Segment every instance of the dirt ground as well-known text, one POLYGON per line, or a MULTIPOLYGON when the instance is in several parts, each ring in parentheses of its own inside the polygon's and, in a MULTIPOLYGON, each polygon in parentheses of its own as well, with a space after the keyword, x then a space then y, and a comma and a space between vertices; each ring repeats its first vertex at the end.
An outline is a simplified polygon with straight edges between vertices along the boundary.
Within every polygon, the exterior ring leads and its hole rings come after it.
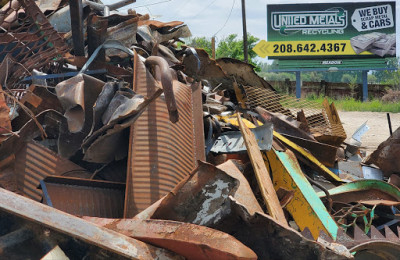
MULTIPOLYGON (((386 140, 390 136, 386 113, 380 112, 349 112, 339 111, 339 115, 342 122, 348 138, 351 137, 354 132, 360 126, 367 120, 367 124, 370 128, 361 139, 363 149, 367 151, 367 155, 368 154, 374 151, 380 143, 386 140)), ((390 113, 391 120, 393 132, 400 126, 400 113, 390 113)))

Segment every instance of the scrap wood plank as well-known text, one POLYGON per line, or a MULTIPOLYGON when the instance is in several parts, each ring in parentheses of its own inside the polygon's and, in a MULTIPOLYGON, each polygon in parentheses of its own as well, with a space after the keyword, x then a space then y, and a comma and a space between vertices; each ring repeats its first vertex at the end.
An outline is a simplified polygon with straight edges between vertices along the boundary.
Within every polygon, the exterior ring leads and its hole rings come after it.
POLYGON ((249 157, 253 166, 256 177, 262 196, 267 207, 268 211, 271 216, 282 224, 287 226, 288 224, 274 188, 273 184, 268 171, 266 167, 260 150, 254 135, 250 130, 243 122, 238 112, 237 117, 239 124, 240 129, 242 133, 249 157))

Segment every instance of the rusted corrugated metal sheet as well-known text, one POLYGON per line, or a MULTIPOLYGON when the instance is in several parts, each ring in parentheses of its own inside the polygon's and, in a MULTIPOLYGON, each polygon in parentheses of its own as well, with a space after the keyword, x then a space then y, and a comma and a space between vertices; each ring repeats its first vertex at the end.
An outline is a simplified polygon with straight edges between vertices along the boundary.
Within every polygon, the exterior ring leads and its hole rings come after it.
POLYGON ((88 216, 110 218, 122 218, 124 203, 125 183, 120 183, 104 181, 74 178, 70 178, 50 176, 46 178, 40 183, 44 194, 43 199, 46 204, 70 214, 81 216, 88 216))
MULTIPOLYGON (((166 194, 171 190, 186 176, 192 171, 196 164, 195 147, 195 138, 193 122, 192 96, 192 92, 191 88, 177 81, 173 81, 173 90, 179 115, 179 121, 173 124, 169 119, 169 115, 166 102, 163 97, 157 99, 156 101, 149 105, 148 110, 143 113, 131 129, 130 146, 128 158, 127 183, 125 209, 125 218, 133 217, 139 212, 146 208, 166 194)), ((134 88, 135 92, 147 96, 151 96, 157 89, 157 84, 147 70, 144 64, 135 56, 134 88)))
POLYGON ((85 172, 87 171, 83 168, 58 155, 47 148, 33 141, 31 141, 24 146, 16 155, 14 170, 17 175, 17 179, 18 185, 24 195, 39 202, 42 196, 42 192, 37 189, 41 180, 50 175, 60 175, 72 172, 85 172))

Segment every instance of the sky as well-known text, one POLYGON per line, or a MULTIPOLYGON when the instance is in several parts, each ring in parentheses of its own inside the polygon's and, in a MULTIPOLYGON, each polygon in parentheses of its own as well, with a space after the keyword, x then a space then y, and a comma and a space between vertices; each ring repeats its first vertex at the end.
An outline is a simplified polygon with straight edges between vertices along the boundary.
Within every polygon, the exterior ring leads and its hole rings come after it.
MULTIPOLYGON (((184 1, 180 0, 135 0, 137 2, 121 9, 121 10, 131 8, 142 14, 149 13, 153 19, 166 22, 177 20, 185 22, 189 27, 194 37, 211 37, 215 35, 217 42, 230 34, 237 34, 242 38, 242 31, 241 0, 188 0, 184 1)), ((267 4, 301 3, 301 1, 287 0, 246 0, 246 9, 247 31, 258 38, 266 40, 267 36, 266 7, 267 4)), ((331 2, 335 3, 344 2, 353 2, 351 1, 336 0, 332 1, 308 0, 303 3, 326 3, 331 2)), ((396 0, 396 21, 399 22, 400 6, 400 0, 396 0)), ((400 41, 400 26, 397 26, 396 36, 399 43, 400 41)), ((104 3, 114 2, 117 0, 103 0, 104 3)), ((397 44, 397 49, 396 53, 400 53, 400 44, 397 44)), ((362 1, 378 3, 382 1, 367 1, 362 1)), ((352 1, 356 3, 361 1, 352 1)))

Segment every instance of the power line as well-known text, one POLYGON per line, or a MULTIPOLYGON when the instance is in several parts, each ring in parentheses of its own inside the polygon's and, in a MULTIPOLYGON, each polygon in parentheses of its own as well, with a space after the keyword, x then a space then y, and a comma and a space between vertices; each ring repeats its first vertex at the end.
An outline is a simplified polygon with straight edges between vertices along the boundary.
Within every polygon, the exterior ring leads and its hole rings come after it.
POLYGON ((177 8, 177 9, 174 14, 174 16, 177 16, 180 12, 188 3, 192 1, 193 0, 187 0, 189 1, 184 1, 186 2, 179 7, 181 8, 177 8))
POLYGON ((214 36, 219 33, 222 29, 224 29, 230 18, 235 4, 236 0, 233 0, 233 3, 231 9, 227 18, 224 24, 213 36, 214 36))
POLYGON ((213 0, 213 1, 199 12, 195 15, 192 17, 194 18, 201 14, 202 13, 217 1, 215 0, 213 0))
POLYGON ((166 0, 164 1, 160 1, 155 3, 151 3, 144 5, 137 6, 133 6, 134 8, 145 7, 159 4, 173 1, 171 0, 166 0))

